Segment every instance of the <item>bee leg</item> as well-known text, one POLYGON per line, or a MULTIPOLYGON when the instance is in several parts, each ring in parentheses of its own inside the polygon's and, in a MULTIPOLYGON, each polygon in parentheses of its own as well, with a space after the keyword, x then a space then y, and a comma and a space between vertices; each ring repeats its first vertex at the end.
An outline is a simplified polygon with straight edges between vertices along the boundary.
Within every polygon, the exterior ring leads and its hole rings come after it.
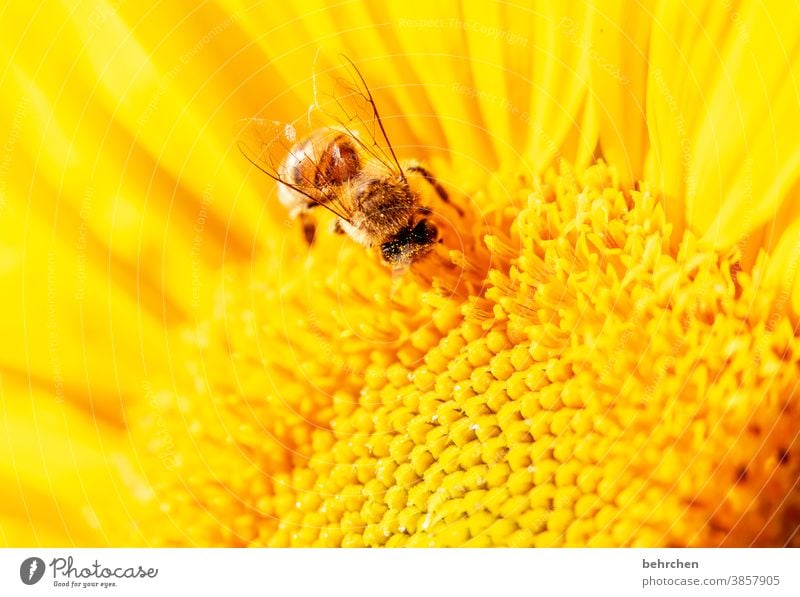
POLYGON ((341 221, 338 219, 336 219, 333 225, 332 230, 334 233, 340 235, 345 234, 345 231, 341 225, 341 221))
POLYGON ((451 203, 447 192, 434 176, 432 173, 422 166, 418 165, 413 165, 406 168, 406 170, 420 174, 431 186, 436 192, 442 201, 452 205, 456 209, 460 216, 464 215, 463 210, 458 206, 451 203))
POLYGON ((302 212, 299 217, 301 222, 304 238, 307 244, 310 246, 314 244, 316 233, 316 224, 312 217, 302 212))

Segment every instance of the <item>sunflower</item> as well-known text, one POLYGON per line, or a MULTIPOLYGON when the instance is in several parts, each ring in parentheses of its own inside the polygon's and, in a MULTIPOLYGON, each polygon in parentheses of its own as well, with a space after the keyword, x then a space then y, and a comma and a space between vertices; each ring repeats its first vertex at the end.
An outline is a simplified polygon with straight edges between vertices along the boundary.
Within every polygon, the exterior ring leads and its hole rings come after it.
POLYGON ((783 5, 777 15, 758 2, 517 4, 393 2, 379 8, 359 2, 202 3, 190 11, 167 5, 90 1, 81 4, 9 5, 0 24, 4 61, 0 169, 0 261, 4 309, 0 371, 3 428, 0 538, 5 545, 498 546, 797 546, 800 518, 798 418, 800 212, 794 199, 800 189, 798 7, 783 5), (460 244, 446 255, 462 276, 458 289, 432 266, 425 277, 396 276, 352 240, 321 231, 312 249, 276 204, 274 183, 250 167, 235 147, 235 122, 259 114, 287 123, 302 115, 313 97, 312 65, 320 48, 351 57, 369 83, 398 155, 423 160, 461 203, 460 244))

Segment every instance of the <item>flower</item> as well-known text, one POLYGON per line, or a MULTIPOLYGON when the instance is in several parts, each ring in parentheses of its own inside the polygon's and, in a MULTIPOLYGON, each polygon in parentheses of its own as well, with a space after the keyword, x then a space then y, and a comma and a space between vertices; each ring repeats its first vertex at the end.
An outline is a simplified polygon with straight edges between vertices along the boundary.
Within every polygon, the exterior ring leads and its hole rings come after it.
POLYGON ((15 15, 1 24, 10 66, 3 80, 3 98, 19 98, 2 115, 10 132, 2 161, 3 273, 9 310, 2 361, 3 418, 9 434, 3 476, 14 490, 2 511, 2 537, 7 544, 428 546, 793 545, 799 540, 797 382, 800 362, 797 193, 800 153, 791 125, 796 121, 798 52, 789 14, 777 19, 757 3, 640 6, 518 7, 470 3, 438 7, 406 1, 375 10, 355 1, 332 10, 288 3, 266 6, 219 2, 185 14, 161 4, 151 9, 99 3, 15 15), (234 148, 233 123, 259 113, 287 122, 301 115, 313 96, 312 65, 319 45, 352 57, 370 84, 397 152, 424 160, 464 207, 460 245, 447 255, 463 274, 458 286, 430 265, 421 278, 393 276, 374 256, 347 238, 323 233, 311 250, 275 204, 271 181, 252 170, 234 148))

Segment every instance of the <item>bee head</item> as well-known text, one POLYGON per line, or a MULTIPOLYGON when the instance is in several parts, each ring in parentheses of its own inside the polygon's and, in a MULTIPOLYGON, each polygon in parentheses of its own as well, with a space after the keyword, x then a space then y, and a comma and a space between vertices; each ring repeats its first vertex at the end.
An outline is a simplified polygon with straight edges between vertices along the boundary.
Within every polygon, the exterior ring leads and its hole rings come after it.
POLYGON ((429 251, 432 245, 438 239, 438 231, 435 225, 426 219, 421 219, 415 225, 403 229, 392 239, 381 244, 381 255, 387 263, 394 265, 408 264, 429 251))

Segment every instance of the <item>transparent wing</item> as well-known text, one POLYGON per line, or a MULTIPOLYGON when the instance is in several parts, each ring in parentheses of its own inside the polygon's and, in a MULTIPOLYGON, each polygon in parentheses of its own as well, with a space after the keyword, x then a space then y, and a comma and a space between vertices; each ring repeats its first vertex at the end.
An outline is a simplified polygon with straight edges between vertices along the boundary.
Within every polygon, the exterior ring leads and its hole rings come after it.
POLYGON ((236 133, 236 139, 238 147, 251 163, 279 182, 287 183, 282 178, 281 167, 286 157, 291 151, 298 139, 296 125, 272 121, 261 118, 247 118, 239 121, 236 133))
POLYGON ((300 184, 290 180, 287 176, 283 166, 288 156, 295 150, 297 143, 307 136, 307 131, 299 130, 297 125, 292 123, 283 123, 260 118, 247 118, 239 121, 237 126, 236 139, 239 149, 250 162, 263 172, 278 182, 300 192, 314 200, 315 190, 313 186, 313 181, 305 181, 300 184))
POLYGON ((289 178, 283 166, 289 156, 299 151, 299 143, 309 138, 311 134, 309 129, 296 123, 283 123, 261 118, 249 118, 238 121, 236 136, 237 145, 245 157, 257 168, 279 183, 307 197, 312 205, 320 205, 349 223, 349 218, 345 215, 347 211, 334 196, 324 195, 312 179, 302 178, 289 178))
POLYGON ((405 175, 387 135, 375 101, 365 79, 352 60, 343 55, 329 67, 323 66, 322 56, 318 53, 314 69, 314 103, 309 111, 309 122, 324 121, 332 122, 353 136, 363 149, 392 172, 405 179, 405 175))

